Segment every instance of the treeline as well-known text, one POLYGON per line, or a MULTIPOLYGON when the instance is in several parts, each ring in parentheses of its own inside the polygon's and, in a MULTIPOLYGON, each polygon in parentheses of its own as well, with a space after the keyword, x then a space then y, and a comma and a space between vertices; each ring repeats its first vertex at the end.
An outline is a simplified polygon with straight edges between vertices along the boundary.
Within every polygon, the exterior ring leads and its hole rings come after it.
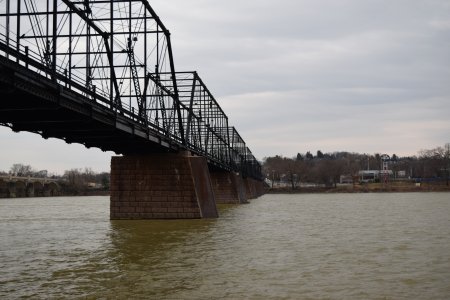
POLYGON ((8 172, 4 171, 0 171, 0 175, 7 176, 47 178, 57 180, 61 190, 61 194, 66 195, 82 195, 91 194, 96 192, 109 191, 110 181, 110 174, 107 172, 96 173, 91 168, 77 169, 72 169, 64 171, 63 175, 58 175, 50 173, 46 170, 37 170, 29 165, 19 163, 13 164, 8 172))
POLYGON ((395 154, 389 155, 387 160, 382 154, 363 154, 347 152, 344 151, 340 152, 324 153, 319 150, 314 154, 309 151, 305 153, 299 153, 294 157, 284 157, 280 155, 264 158, 262 166, 263 173, 266 178, 273 182, 282 182, 287 183, 295 189, 299 183, 309 183, 322 184, 328 186, 335 186, 340 182, 341 176, 358 180, 359 172, 363 170, 382 170, 383 158, 387 163, 388 169, 392 171, 392 177, 402 177, 408 179, 440 179, 448 181, 450 163, 449 144, 445 147, 439 147, 427 150, 420 151, 417 156, 407 157, 400 157, 395 154))

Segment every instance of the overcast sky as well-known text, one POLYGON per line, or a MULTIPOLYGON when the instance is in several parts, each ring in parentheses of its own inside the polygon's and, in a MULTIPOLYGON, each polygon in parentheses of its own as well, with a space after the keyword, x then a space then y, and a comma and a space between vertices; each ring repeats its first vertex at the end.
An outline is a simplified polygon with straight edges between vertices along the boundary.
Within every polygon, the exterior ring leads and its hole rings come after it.
MULTIPOLYGON (((345 151, 364 153, 382 153, 403 155, 416 155, 419 150, 443 146, 450 141, 450 0, 226 0, 149 0, 152 6, 171 33, 176 71, 197 71, 229 117, 230 124, 235 126, 257 159, 275 155, 294 156, 298 153, 345 151)), ((90 167, 96 171, 109 171, 110 153, 73 144, 69 145, 54 139, 44 140, 40 136, 27 133, 14 133, 8 128, 0 127, 0 170, 8 170, 14 162, 29 164, 36 168, 61 173, 66 169, 90 167)))

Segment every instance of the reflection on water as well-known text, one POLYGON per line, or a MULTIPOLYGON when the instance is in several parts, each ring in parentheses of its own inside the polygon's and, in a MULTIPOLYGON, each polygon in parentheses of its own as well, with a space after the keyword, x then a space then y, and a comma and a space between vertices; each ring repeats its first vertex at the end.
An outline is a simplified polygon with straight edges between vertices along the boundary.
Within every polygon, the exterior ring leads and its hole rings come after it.
POLYGON ((88 298, 205 299, 444 299, 450 298, 450 196, 445 193, 397 193, 399 194, 266 195, 246 205, 219 206, 220 218, 211 220, 155 220, 129 221, 109 220, 109 197, 98 197, 0 199, 0 299, 11 299, 24 297, 39 298, 88 298))

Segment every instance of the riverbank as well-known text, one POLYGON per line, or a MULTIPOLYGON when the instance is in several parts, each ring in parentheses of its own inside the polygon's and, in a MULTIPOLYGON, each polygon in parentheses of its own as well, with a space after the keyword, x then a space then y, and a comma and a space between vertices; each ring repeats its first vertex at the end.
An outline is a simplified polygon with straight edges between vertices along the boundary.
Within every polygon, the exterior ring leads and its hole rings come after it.
POLYGON ((0 199, 19 198, 27 198, 31 197, 35 198, 44 197, 61 197, 84 196, 109 196, 111 191, 107 190, 99 189, 77 190, 71 190, 69 191, 56 189, 52 194, 44 193, 40 192, 31 194, 31 195, 24 190, 17 190, 12 193, 7 189, 2 189, 0 186, 0 199))
POLYGON ((284 194, 307 193, 365 193, 388 192, 450 192, 450 187, 445 184, 427 183, 416 184, 414 183, 402 183, 395 182, 386 184, 380 183, 371 183, 352 185, 342 185, 335 187, 296 187, 294 190, 290 187, 279 187, 269 188, 265 193, 274 194, 284 194))

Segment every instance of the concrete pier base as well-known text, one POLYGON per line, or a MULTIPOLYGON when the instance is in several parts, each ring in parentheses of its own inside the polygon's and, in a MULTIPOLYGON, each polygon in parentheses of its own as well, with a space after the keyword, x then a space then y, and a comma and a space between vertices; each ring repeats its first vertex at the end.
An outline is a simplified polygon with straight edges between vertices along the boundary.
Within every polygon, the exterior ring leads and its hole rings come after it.
POLYGON ((242 175, 241 175, 237 173, 232 173, 232 177, 231 177, 233 182, 236 187, 239 199, 239 203, 248 203, 248 199, 247 196, 246 187, 243 180, 242 175))
POLYGON ((264 186, 262 181, 260 181, 250 178, 245 178, 244 181, 246 188, 246 195, 248 199, 254 199, 264 194, 264 186))
POLYGON ((178 219, 201 218, 218 218, 218 213, 206 159, 202 157, 195 157, 184 154, 153 154, 138 156, 111 157, 111 180, 110 219, 178 219))
POLYGON ((225 171, 220 171, 216 170, 214 171, 210 171, 211 179, 214 192, 217 203, 224 204, 232 204, 247 203, 247 197, 245 188, 246 188, 240 175, 233 172, 225 171))
POLYGON ((15 183, 11 182, 9 183, 8 184, 8 191, 7 195, 9 195, 6 197, 11 198, 16 198, 17 196, 16 191, 16 187, 15 183))
POLYGON ((35 195, 34 183, 28 183, 26 186, 26 196, 29 197, 34 197, 35 195))

